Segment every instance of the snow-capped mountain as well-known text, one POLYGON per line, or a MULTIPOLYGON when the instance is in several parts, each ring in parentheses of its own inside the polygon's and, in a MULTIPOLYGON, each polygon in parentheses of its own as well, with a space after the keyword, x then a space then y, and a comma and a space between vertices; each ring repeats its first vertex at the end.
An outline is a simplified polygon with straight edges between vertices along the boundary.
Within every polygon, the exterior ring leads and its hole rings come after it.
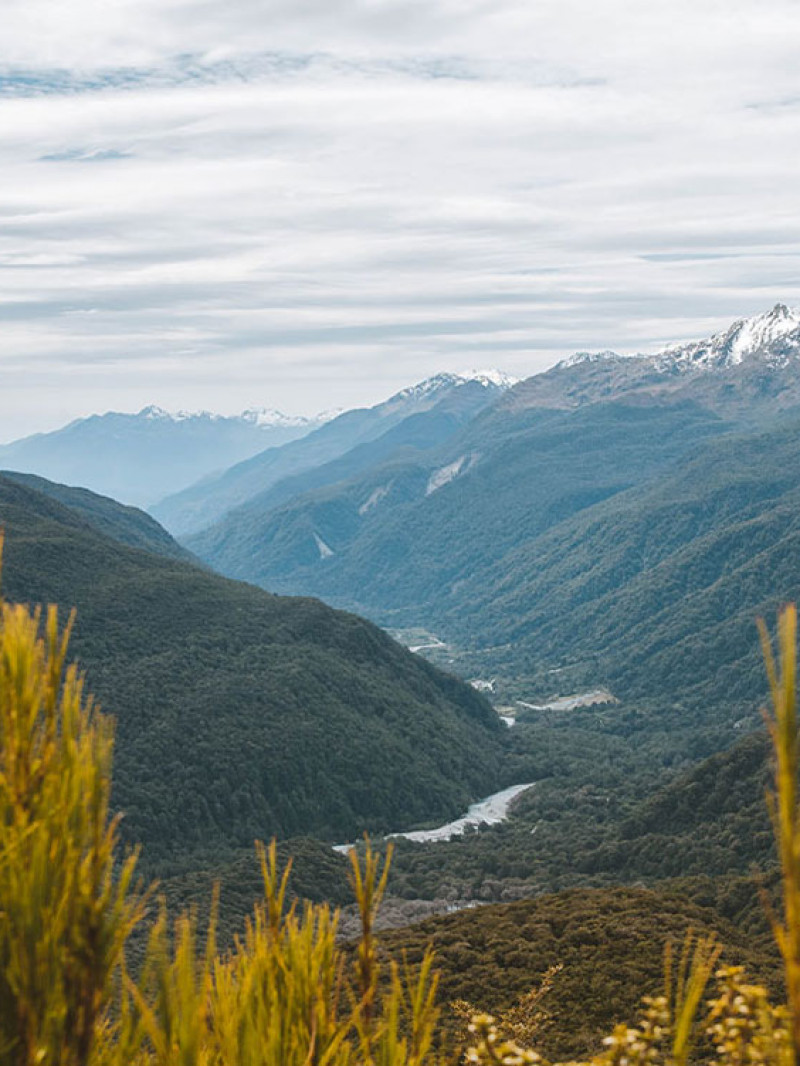
POLYGON ((793 359, 800 357, 800 311, 779 303, 770 310, 758 315, 737 320, 728 328, 702 340, 672 345, 655 355, 624 356, 608 350, 594 352, 584 351, 577 352, 559 362, 555 369, 562 370, 594 364, 601 364, 623 360, 633 360, 663 372, 704 371, 734 367, 754 358, 771 365, 782 366, 793 359))
POLYGON ((457 376, 462 382, 475 381, 487 388, 493 387, 504 390, 513 387, 520 380, 496 368, 495 369, 475 370, 471 370, 460 373, 457 376))
POLYGON ((174 413, 156 405, 148 405, 132 417, 142 418, 152 421, 177 422, 196 421, 217 422, 226 421, 239 422, 260 427, 285 427, 300 428, 318 426, 336 415, 333 413, 322 414, 312 418, 296 415, 287 415, 273 408, 259 407, 247 409, 236 415, 224 415, 206 410, 194 411, 180 410, 174 413))
POLYGON ((410 399, 427 397, 442 391, 474 382, 488 390, 504 391, 516 384, 519 380, 497 369, 475 371, 471 370, 458 373, 442 372, 404 389, 392 396, 387 403, 391 404, 398 401, 406 402, 410 399))
POLYGON ((626 396, 675 397, 700 403, 720 413, 736 410, 738 417, 759 417, 762 412, 800 406, 800 311, 779 303, 767 312, 735 321, 731 326, 702 340, 670 346, 657 354, 621 355, 613 351, 579 352, 564 359, 550 370, 527 379, 500 401, 503 406, 521 408, 525 407, 570 408, 626 396))
POLYGON ((275 409, 261 407, 244 410, 239 417, 244 421, 251 423, 259 427, 295 427, 300 428, 308 426, 317 426, 335 416, 329 412, 310 418, 302 416, 287 415, 275 409))
POLYGON ((598 352, 581 351, 574 353, 557 363, 555 369, 568 369, 575 366, 600 363, 622 358, 619 354, 610 350, 596 351, 598 352))
POLYGON ((772 365, 781 366, 800 356, 800 311, 779 303, 769 311, 753 317, 737 320, 726 330, 703 340, 668 348, 653 360, 658 369, 694 369, 705 370, 735 367, 752 358, 757 358, 772 365))
POLYGON ((57 482, 81 486, 130 504, 144 507, 169 494, 271 447, 276 447, 294 441, 320 426, 325 420, 286 415, 268 408, 253 408, 230 417, 209 412, 168 411, 152 404, 135 414, 114 412, 79 419, 54 432, 39 434, 0 447, 0 469, 35 474, 57 482))

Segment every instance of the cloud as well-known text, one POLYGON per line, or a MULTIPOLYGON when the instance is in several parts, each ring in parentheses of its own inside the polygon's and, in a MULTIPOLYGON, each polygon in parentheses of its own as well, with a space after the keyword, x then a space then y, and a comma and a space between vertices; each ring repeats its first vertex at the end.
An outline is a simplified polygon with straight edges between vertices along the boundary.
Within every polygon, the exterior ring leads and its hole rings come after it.
POLYGON ((0 58, 0 439, 106 406, 245 407, 264 402, 301 410, 367 401, 437 370, 492 362, 522 377, 579 348, 649 349, 704 333, 779 300, 800 303, 796 182, 800 81, 793 49, 800 8, 783 0, 609 0, 605 3, 514 0, 157 0, 6 0, 0 58))

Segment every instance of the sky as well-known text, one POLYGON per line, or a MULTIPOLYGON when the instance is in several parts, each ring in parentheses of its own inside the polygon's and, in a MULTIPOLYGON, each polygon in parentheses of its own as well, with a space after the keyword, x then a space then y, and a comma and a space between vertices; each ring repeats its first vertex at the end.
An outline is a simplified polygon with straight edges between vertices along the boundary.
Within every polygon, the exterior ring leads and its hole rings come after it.
POLYGON ((800 305, 800 2, 794 0, 73 0, 3 0, 0 45, 0 442, 98 411, 160 407, 231 412, 259 405, 301 414, 374 402, 437 371, 495 367, 524 378, 576 350, 652 351, 704 335, 779 302, 800 305))

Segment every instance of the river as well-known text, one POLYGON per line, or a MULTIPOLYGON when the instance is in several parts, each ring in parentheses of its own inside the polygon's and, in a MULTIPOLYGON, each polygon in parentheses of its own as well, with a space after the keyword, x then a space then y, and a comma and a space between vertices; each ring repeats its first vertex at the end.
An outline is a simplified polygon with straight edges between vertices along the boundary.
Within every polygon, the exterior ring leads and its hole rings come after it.
MULTIPOLYGON (((390 838, 403 838, 422 843, 445 841, 462 834, 468 829, 483 824, 497 824, 507 819, 510 806, 513 800, 522 793, 532 787, 532 783, 511 786, 491 795, 471 805, 465 815, 458 819, 433 829, 394 833, 389 834, 390 838)), ((334 845, 334 850, 345 853, 354 848, 354 844, 334 845)))

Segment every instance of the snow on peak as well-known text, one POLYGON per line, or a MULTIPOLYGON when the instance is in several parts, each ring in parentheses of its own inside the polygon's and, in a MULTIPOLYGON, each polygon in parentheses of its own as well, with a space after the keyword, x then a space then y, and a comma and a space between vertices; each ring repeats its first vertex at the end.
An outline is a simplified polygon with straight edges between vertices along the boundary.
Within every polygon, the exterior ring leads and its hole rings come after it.
POLYGON ((486 387, 494 387, 502 389, 509 389, 519 382, 519 379, 497 369, 487 369, 483 370, 468 370, 455 375, 464 382, 475 381, 486 387))
POLYGON ((154 404, 152 404, 139 411, 136 417, 151 420, 156 420, 178 422, 201 418, 210 419, 215 420, 223 416, 215 415, 208 411, 192 411, 180 410, 175 412, 171 412, 154 404))
POLYGON ((302 416, 290 416, 271 408, 258 407, 245 410, 238 417, 243 421, 261 427, 300 427, 308 425, 313 420, 302 416))
POLYGON ((512 377, 499 370, 492 369, 478 371, 472 370, 459 373, 447 372, 441 372, 412 386, 410 386, 391 397, 391 401, 404 400, 412 398, 420 398, 443 389, 457 387, 474 381, 480 383, 484 388, 507 389, 516 384, 518 379, 512 377))
POLYGON ((192 411, 182 410, 171 412, 152 403, 140 411, 135 417, 153 421, 166 421, 175 423, 194 420, 225 421, 239 421, 260 428, 272 428, 303 427, 327 420, 328 415, 311 418, 287 415, 274 409, 261 407, 248 409, 237 415, 223 415, 206 410, 192 411))
POLYGON ((579 351, 565 358, 557 363, 554 369, 566 369, 576 366, 602 362, 606 362, 620 357, 614 351, 607 350, 597 352, 579 351))
POLYGON ((752 357, 760 356, 770 363, 783 366, 789 359, 800 357, 800 311, 778 302, 771 310, 749 318, 737 320, 729 328, 701 341, 667 348, 655 361, 659 369, 711 369, 735 366, 752 357))
POLYGON ((587 352, 581 350, 557 363, 554 369, 559 370, 629 359, 650 366, 662 373, 718 370, 736 366, 754 358, 773 366, 783 366, 792 361, 800 361, 800 311, 778 302, 771 310, 755 316, 735 321, 730 327, 702 340, 671 346, 656 355, 621 356, 612 351, 587 352))
POLYGON ((164 409, 156 405, 152 404, 139 411, 138 416, 149 420, 170 419, 172 416, 164 409))

